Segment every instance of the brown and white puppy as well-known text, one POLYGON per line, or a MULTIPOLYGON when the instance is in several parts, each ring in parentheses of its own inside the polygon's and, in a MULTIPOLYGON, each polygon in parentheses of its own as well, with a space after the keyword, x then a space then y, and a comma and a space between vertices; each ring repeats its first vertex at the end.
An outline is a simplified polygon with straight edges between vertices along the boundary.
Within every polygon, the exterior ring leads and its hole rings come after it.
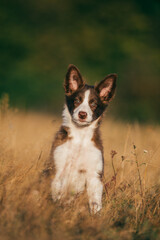
POLYGON ((73 65, 69 65, 64 84, 66 100, 62 116, 63 118, 62 125, 55 138, 52 149, 52 155, 54 162, 56 173, 51 185, 52 191, 52 197, 54 201, 61 200, 70 195, 71 196, 83 192, 86 187, 89 200, 90 212, 95 213, 102 208, 102 197, 103 187, 101 179, 103 174, 103 148, 99 133, 99 129, 101 117, 108 104, 114 95, 115 92, 117 75, 115 74, 110 74, 96 86, 90 86, 85 83, 78 69, 73 65))

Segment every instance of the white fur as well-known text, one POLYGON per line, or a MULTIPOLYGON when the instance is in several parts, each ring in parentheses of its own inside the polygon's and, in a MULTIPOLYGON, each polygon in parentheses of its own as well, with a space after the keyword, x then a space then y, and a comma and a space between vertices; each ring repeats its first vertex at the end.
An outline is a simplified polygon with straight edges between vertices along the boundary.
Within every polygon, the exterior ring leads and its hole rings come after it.
POLYGON ((85 125, 91 122, 92 120, 93 113, 89 105, 89 100, 90 90, 87 90, 85 93, 84 99, 82 103, 76 108, 75 109, 73 113, 73 120, 80 125, 85 125), (86 117, 85 122, 81 122, 79 121, 79 117, 78 115, 80 111, 83 111, 87 113, 87 119, 86 117))
MULTIPOLYGON (((99 173, 102 172, 103 166, 102 153, 99 149, 95 147, 94 142, 91 140, 93 136, 94 129, 96 128, 98 119, 89 125, 84 127, 77 127, 73 122, 67 107, 66 105, 63 112, 63 121, 62 125, 70 128, 70 138, 64 143, 56 148, 54 152, 54 158, 56 170, 56 175, 52 183, 52 194, 53 200, 61 199, 67 195, 72 195, 83 192, 86 184, 89 201, 90 208, 91 212, 95 213, 101 209, 102 205, 101 201, 102 197, 103 186, 99 178, 99 173)), ((84 102, 79 106, 79 109, 85 109, 89 113, 87 101, 89 94, 86 90, 84 102)))

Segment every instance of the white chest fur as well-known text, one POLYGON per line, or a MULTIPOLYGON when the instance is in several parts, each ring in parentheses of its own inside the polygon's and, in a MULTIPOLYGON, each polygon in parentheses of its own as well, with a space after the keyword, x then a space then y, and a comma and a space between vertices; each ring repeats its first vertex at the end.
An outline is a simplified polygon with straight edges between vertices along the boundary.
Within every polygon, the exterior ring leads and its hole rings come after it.
POLYGON ((92 142, 93 132, 89 129, 79 129, 76 131, 71 131, 70 138, 69 140, 55 149, 54 156, 55 163, 57 167, 57 168, 65 164, 65 163, 69 163, 75 166, 80 165, 80 164, 84 166, 88 170, 92 168, 92 165, 97 163, 98 159, 101 160, 101 151, 95 147, 95 145, 93 141, 92 142), (62 164, 59 162, 63 162, 62 164))
POLYGON ((59 178, 63 179, 63 184, 67 186, 67 187, 72 186, 72 189, 74 185, 74 187, 76 192, 80 190, 78 185, 83 185, 85 180, 87 179, 83 179, 83 184, 80 184, 80 180, 82 177, 78 176, 83 174, 84 172, 83 177, 84 178, 88 177, 94 174, 98 174, 103 171, 102 170, 103 164, 101 151, 97 148, 95 146, 94 142, 92 141, 93 133, 93 129, 91 128, 86 127, 86 128, 71 129, 70 138, 68 141, 63 144, 57 147, 54 152, 54 158, 56 170, 59 176, 59 178))
POLYGON ((101 206, 102 185, 99 178, 99 174, 103 171, 103 159, 102 152, 97 148, 92 140, 94 131, 96 126, 96 122, 88 126, 83 128, 79 128, 72 123, 70 118, 66 119, 66 113, 67 109, 65 109, 65 116, 63 120, 63 124, 68 127, 69 127, 70 131, 69 139, 64 143, 56 148, 54 151, 54 159, 56 170, 56 175, 52 183, 52 196, 54 200, 60 199, 65 196, 69 193, 74 194, 82 192, 87 184, 87 191, 90 198, 90 204, 97 202, 96 203, 100 210, 101 206), (97 187, 97 191, 95 192, 96 187, 97 187))

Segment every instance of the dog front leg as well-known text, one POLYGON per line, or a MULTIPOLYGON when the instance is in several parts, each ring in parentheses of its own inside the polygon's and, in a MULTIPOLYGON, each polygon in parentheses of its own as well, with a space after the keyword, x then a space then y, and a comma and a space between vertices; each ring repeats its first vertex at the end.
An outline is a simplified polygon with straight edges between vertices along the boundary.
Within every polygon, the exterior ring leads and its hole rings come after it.
POLYGON ((103 189, 103 185, 99 177, 96 175, 97 176, 88 177, 87 182, 87 192, 89 200, 89 205, 91 213, 95 214, 96 213, 101 210, 102 206, 102 197, 103 189))
POLYGON ((59 176, 59 174, 56 174, 56 175, 51 184, 51 188, 52 196, 53 201, 56 201, 61 199, 62 195, 62 182, 59 176))

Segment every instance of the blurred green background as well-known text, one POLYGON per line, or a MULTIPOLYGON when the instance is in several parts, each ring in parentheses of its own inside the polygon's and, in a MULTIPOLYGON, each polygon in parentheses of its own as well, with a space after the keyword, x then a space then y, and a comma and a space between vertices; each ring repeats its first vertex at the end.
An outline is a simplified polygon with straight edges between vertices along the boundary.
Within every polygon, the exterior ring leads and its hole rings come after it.
POLYGON ((95 1, 91 0, 29 0, 25 1, 19 0, 0 0, 0 96, 4 93, 9 93, 11 105, 21 108, 48 111, 59 114, 61 112, 64 98, 63 89, 62 85, 67 68, 70 63, 74 64, 80 69, 83 76, 92 84, 103 79, 108 73, 117 73, 119 77, 116 97, 110 107, 109 111, 114 117, 126 120, 150 121, 160 122, 160 50, 159 46, 160 42, 160 0, 147 1, 133 0, 128 1, 114 0, 110 1, 104 0, 95 1))

